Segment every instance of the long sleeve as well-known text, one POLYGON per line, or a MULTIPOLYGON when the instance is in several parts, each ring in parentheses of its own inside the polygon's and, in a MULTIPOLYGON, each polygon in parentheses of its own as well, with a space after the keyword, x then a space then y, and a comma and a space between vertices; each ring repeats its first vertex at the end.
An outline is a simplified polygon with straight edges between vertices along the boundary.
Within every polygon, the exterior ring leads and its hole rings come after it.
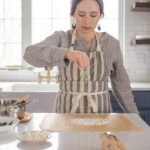
POLYGON ((43 41, 40 41, 42 42, 30 46, 26 48, 24 56, 24 59, 30 64, 36 67, 44 67, 51 66, 49 67, 58 66, 64 66, 68 63, 67 62, 64 58, 65 55, 68 50, 68 48, 66 48, 60 47, 61 40, 60 35, 59 35, 61 31, 56 31, 56 32, 52 34, 52 35, 48 37, 43 41))
POLYGON ((110 78, 112 87, 114 94, 118 101, 124 112, 129 113, 137 113, 139 114, 137 107, 134 101, 134 98, 132 94, 132 90, 131 90, 129 78, 123 64, 123 60, 120 48, 119 41, 117 41, 116 44, 115 49, 115 53, 113 63, 113 71, 112 69, 110 78))

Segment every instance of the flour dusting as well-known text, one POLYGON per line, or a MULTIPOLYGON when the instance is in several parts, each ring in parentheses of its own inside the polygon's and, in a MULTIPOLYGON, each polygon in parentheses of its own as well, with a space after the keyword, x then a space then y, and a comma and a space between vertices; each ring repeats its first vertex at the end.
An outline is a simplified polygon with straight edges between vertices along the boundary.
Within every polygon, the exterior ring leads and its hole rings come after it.
POLYGON ((79 119, 70 119, 70 120, 72 124, 81 125, 91 126, 94 125, 102 125, 110 123, 109 122, 109 120, 108 119, 100 118, 91 118, 93 119, 86 118, 83 118, 79 119))

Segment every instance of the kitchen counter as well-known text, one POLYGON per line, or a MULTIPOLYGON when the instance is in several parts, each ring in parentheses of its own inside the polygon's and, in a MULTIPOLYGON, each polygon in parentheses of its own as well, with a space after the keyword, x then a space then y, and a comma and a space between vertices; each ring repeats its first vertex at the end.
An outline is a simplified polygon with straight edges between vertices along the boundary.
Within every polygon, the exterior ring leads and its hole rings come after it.
POLYGON ((150 91, 150 83, 148 82, 131 82, 131 84, 130 84, 132 88, 133 91, 150 91))
MULTIPOLYGON (((0 134, 0 150, 11 150, 9 149, 18 150, 39 150, 43 149, 50 150, 100 150, 101 144, 100 136, 101 132, 58 132, 52 133, 52 138, 51 138, 45 142, 33 143, 29 143, 21 142, 16 138, 17 134, 30 130, 39 130, 39 125, 41 121, 46 114, 44 113, 34 113, 31 121, 27 123, 18 124, 11 132, 1 133, 0 134)), ((119 140, 126 146, 128 150, 150 150, 150 141, 149 143, 150 135, 150 127, 136 114, 123 114, 136 125, 144 129, 143 130, 142 132, 115 132, 110 134, 116 135, 119 140)))
MULTIPOLYGON (((59 90, 58 84, 57 84, 53 82, 49 84, 48 85, 45 81, 45 83, 39 84, 36 82, 0 82, 0 92, 58 92, 59 90)), ((150 83, 148 82, 131 82, 131 86, 133 91, 150 91, 150 83)), ((111 90, 111 85, 109 82, 108 86, 109 84, 109 90, 111 90)))

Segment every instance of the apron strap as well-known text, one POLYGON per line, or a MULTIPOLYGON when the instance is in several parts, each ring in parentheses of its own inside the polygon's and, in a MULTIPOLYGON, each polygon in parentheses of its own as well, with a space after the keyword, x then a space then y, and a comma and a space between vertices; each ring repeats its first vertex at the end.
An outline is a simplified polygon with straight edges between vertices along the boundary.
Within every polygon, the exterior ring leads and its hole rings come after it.
POLYGON ((104 63, 104 59, 103 50, 102 52, 101 48, 97 34, 96 33, 97 46, 97 51, 101 52, 100 53, 101 61, 101 67, 102 65, 101 70, 101 75, 100 79, 101 81, 104 75, 104 66, 105 68, 104 63))
POLYGON ((98 107, 95 100, 92 98, 92 95, 96 95, 100 94, 101 95, 109 92, 108 91, 109 90, 104 91, 91 93, 87 93, 83 92, 79 93, 81 92, 72 92, 60 91, 60 92, 69 94, 73 94, 74 95, 72 101, 72 106, 71 113, 75 113, 77 109, 79 106, 80 102, 84 96, 87 96, 88 106, 92 108, 94 113, 98 112, 98 107))
MULTIPOLYGON (((79 105, 81 99, 82 101, 83 96, 85 96, 85 95, 81 93, 81 94, 78 95, 73 97, 72 102, 73 106, 71 110, 71 113, 75 113, 79 105)), ((98 111, 98 107, 95 101, 91 96, 90 94, 86 94, 88 102, 89 107, 92 107, 94 113, 97 113, 98 111)))
POLYGON ((76 38, 76 30, 73 30, 71 42, 70 50, 73 51, 74 49, 75 42, 76 38))
POLYGON ((101 48, 97 34, 96 35, 97 47, 97 51, 103 52, 101 50, 101 48))

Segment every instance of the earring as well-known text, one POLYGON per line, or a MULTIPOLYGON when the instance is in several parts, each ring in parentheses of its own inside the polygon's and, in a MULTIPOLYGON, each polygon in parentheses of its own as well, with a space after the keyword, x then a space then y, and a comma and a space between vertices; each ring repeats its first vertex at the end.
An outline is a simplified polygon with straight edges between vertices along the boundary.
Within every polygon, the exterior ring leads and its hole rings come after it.
POLYGON ((75 30, 76 28, 76 24, 72 24, 72 29, 75 30))
POLYGON ((76 22, 75 18, 72 17, 71 19, 72 25, 72 29, 75 30, 76 28, 76 22))
POLYGON ((99 32, 101 29, 101 27, 99 23, 97 28, 99 32))

